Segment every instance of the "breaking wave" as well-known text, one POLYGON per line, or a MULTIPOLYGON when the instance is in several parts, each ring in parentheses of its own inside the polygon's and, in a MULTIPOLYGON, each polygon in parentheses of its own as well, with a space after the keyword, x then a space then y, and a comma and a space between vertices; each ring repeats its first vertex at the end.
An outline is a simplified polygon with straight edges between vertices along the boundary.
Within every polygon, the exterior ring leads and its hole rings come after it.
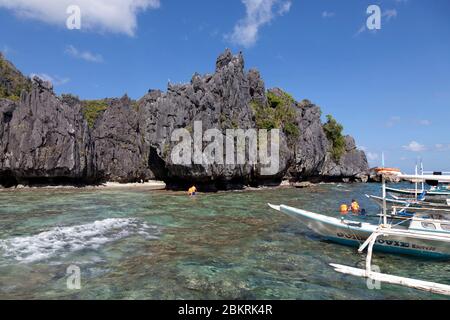
POLYGON ((158 228, 154 226, 149 226, 136 219, 121 219, 116 218, 98 221, 88 224, 63 227, 56 227, 48 231, 40 233, 36 235, 16 237, 4 240, 0 240, 0 250, 4 251, 3 255, 8 258, 13 258, 22 263, 29 263, 38 261, 48 259, 56 255, 60 255, 85 249, 96 249, 105 244, 133 235, 140 235, 147 239, 157 239, 160 232, 158 228))

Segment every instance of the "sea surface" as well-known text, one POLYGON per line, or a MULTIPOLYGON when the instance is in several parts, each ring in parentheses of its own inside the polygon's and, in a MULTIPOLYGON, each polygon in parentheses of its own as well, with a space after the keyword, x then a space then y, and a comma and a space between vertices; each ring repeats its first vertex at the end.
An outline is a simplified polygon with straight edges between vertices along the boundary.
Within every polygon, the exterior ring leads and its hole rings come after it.
MULTIPOLYGON (((191 198, 182 193, 163 191, 121 190, 60 190, 0 190, 0 299, 344 299, 447 299, 445 297, 397 286, 382 284, 380 290, 369 290, 366 280, 336 273, 328 264, 334 263, 363 267, 365 255, 357 255, 356 249, 324 241, 297 220, 268 208, 267 203, 289 205, 339 217, 339 205, 354 198, 371 214, 378 214, 379 208, 364 197, 364 193, 380 194, 380 184, 325 184, 306 189, 272 189, 204 194, 191 198), (79 269, 80 289, 76 289, 76 276, 79 269)), ((385 273, 450 284, 450 263, 394 255, 375 253, 374 262, 385 273)))

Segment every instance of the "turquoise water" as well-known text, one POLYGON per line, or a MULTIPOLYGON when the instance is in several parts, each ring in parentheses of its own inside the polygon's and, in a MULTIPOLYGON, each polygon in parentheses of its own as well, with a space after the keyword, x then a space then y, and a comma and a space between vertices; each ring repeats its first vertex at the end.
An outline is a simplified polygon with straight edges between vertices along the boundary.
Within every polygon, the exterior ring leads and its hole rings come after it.
MULTIPOLYGON (((0 192, 0 299, 345 299, 443 299, 444 297, 401 287, 382 284, 381 290, 368 290, 365 280, 336 273, 328 264, 335 263, 363 267, 365 258, 355 253, 357 249, 324 242, 297 220, 268 208, 265 203, 286 204, 336 216, 339 204, 355 198, 371 213, 376 213, 377 207, 366 200, 363 193, 379 193, 379 184, 359 184, 343 185, 318 185, 309 189, 282 189, 202 194, 190 199, 183 193, 161 191, 85 190, 28 190, 0 192), (81 290, 67 289, 67 267, 77 265, 81 272, 81 290)), ((431 262, 414 258, 376 253, 373 261, 384 272, 450 284, 450 265, 445 262, 431 262)))

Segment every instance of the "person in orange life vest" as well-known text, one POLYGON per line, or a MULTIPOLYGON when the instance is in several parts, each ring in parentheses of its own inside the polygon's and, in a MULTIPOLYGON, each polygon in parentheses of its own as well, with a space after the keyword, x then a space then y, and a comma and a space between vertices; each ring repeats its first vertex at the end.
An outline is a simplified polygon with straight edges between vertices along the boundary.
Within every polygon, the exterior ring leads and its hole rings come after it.
POLYGON ((353 199, 351 205, 351 211, 354 213, 360 213, 361 209, 360 211, 360 207, 357 201, 353 199))
POLYGON ((189 188, 188 192, 189 196, 195 196, 197 191, 196 187, 195 186, 191 186, 193 187, 189 188))
POLYGON ((340 213, 343 215, 347 215, 349 210, 349 209, 347 204, 342 204, 340 207, 340 213))

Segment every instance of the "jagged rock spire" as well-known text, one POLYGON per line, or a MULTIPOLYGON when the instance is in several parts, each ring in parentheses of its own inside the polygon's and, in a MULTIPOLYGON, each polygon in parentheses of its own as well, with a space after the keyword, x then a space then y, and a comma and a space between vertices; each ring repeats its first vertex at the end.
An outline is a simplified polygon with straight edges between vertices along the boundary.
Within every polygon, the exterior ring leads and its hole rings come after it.
POLYGON ((243 71, 244 67, 244 58, 241 51, 238 55, 233 55, 230 49, 227 48, 217 59, 216 64, 216 72, 220 71, 223 68, 227 66, 233 61, 234 65, 240 67, 243 71))

